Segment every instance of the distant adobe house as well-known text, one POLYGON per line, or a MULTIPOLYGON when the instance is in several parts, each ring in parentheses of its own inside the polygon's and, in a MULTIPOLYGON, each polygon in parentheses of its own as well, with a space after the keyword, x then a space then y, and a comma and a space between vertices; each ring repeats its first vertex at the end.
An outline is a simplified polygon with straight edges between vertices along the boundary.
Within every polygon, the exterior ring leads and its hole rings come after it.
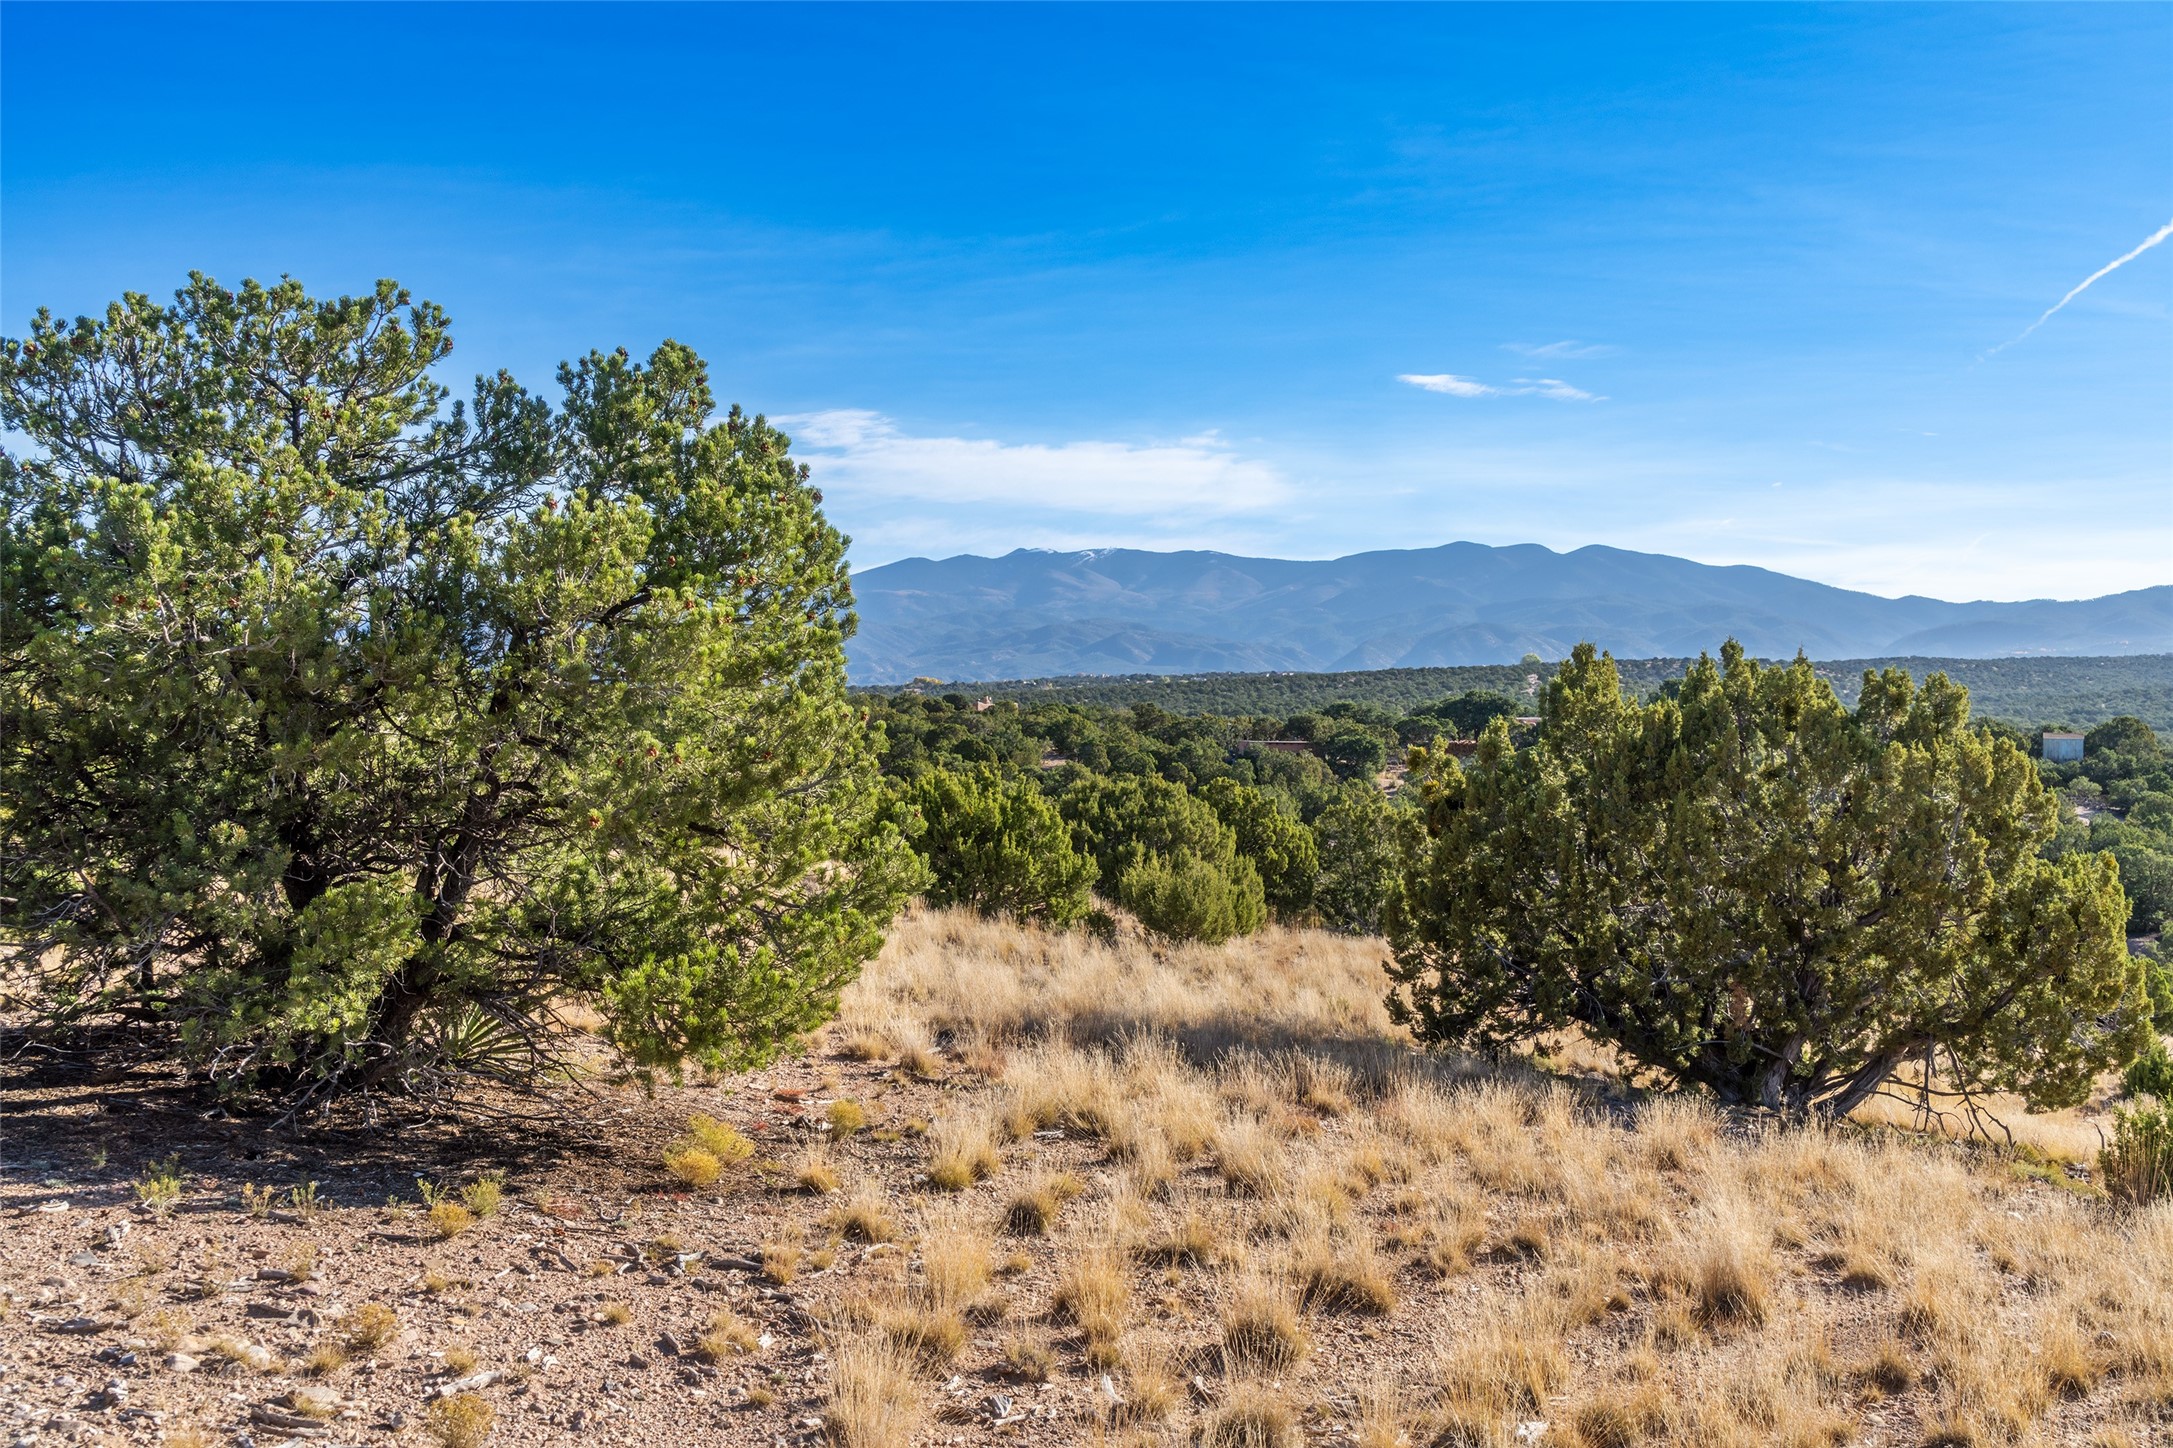
POLYGON ((1467 758, 1475 754, 1480 742, 1475 739, 1442 739, 1437 741, 1435 747, 1456 758, 1467 758))
POLYGON ((1235 748, 1240 752, 1314 753, 1316 747, 1312 741, 1296 739, 1258 740, 1239 739, 1235 741, 1235 748))
POLYGON ((2080 733, 2046 731, 2042 737, 2042 759, 2053 762, 2072 762, 2081 760, 2084 756, 2084 735, 2080 733))

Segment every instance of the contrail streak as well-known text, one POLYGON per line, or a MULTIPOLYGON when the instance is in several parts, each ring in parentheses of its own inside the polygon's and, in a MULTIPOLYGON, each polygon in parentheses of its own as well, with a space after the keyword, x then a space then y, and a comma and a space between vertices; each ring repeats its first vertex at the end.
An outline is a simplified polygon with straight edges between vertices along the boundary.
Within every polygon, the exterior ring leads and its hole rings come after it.
POLYGON ((2078 296, 2102 278, 2173 236, 2173 221, 2169 221, 2135 248, 2098 270, 2072 289, 2020 334, 1984 355, 1990 356, 2025 339, 2078 296))

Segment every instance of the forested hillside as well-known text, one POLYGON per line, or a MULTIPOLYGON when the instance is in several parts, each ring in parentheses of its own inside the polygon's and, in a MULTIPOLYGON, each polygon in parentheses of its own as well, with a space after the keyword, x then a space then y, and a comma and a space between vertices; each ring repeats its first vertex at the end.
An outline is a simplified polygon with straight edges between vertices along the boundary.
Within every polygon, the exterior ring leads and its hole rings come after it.
MULTIPOLYGON (((1279 915, 1317 919, 1335 929, 1377 928, 1399 834, 1410 827, 1408 801, 1384 798, 1379 782, 1413 747, 1474 738, 1498 717, 1521 748, 1541 731, 1529 721, 1543 705, 1523 689, 1533 675, 1540 694, 1557 668, 1400 671, 1403 686, 1446 675, 1500 685, 1436 693, 1408 705, 1344 698, 1310 708, 1253 707, 1301 681, 1287 676, 1222 676, 1207 681, 1128 681, 1144 697, 1120 706, 1094 687, 862 694, 881 733, 882 770, 908 783, 911 809, 937 833, 919 840, 939 875, 939 896, 965 902, 965 886, 941 896, 947 829, 1005 835, 1020 859, 1037 861, 1039 905, 1021 911, 1014 901, 1005 912, 1076 920, 1088 910, 1088 885, 1124 900, 1119 876, 1145 854, 1196 853, 1228 877, 1194 885, 1215 894, 1227 886, 1279 915), (1096 856, 1099 873, 1067 875, 1066 825, 1074 848, 1096 856)), ((2049 854, 2110 853, 2118 858, 2131 912, 2128 929, 2138 937, 2157 934, 2173 911, 2173 761, 2148 722, 2129 714, 2090 726, 2082 763, 2036 762, 2046 784, 2058 791, 2062 812, 2049 854)), ((1679 663, 1646 660, 1622 669, 1628 689, 1653 696, 1683 687, 1679 663)), ((2005 738, 2035 756, 2045 725, 2015 725, 1977 712, 1972 731, 2005 738)), ((1851 709, 1861 703, 1862 665, 1830 681, 1851 709)), ((985 890, 986 859, 959 868, 985 890)), ((2027 698, 2030 679, 2006 679, 2027 698)))
MULTIPOLYGON (((1534 661, 1510 665, 1366 670, 1332 673, 1219 673, 1168 675, 1073 676, 1047 679, 946 683, 930 692, 963 691, 999 698, 1040 698, 1117 708, 1144 701, 1178 713, 1287 713, 1321 709, 1339 700, 1402 709, 1478 689, 1531 698, 1555 666, 1534 661)), ((2124 714, 2141 718, 2160 729, 2173 729, 2173 653, 2112 657, 2040 657, 1993 659, 1913 657, 1842 659, 1817 663, 1844 702, 1855 703, 1864 671, 1900 667, 1919 679, 1941 671, 1970 690, 1973 713, 2025 727, 2062 724, 2087 727, 2124 714)), ((1684 658, 1617 659, 1624 686, 1646 693, 1681 675, 1693 660, 1684 658)))

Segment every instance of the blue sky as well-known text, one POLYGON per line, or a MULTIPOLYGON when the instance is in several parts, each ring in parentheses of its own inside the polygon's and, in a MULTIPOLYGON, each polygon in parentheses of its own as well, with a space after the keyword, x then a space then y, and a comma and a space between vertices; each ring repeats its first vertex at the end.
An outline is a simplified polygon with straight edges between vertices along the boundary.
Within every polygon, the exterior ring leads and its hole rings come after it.
POLYGON ((721 396, 788 420, 862 566, 906 555, 1125 544, 1311 557, 1456 540, 1616 545, 1781 570, 1887 594, 2072 598, 2173 580, 2173 242, 2114 270, 2027 338, 1996 353, 2069 289, 2173 220, 2173 6, 1235 7, 162 6, 9 4, 0 10, 0 321, 17 333, 33 307, 92 311, 126 288, 168 294, 191 266, 228 279, 289 273, 328 293, 392 275, 452 312, 462 375, 505 365, 547 392, 555 361, 588 348, 687 340, 711 360, 721 396))

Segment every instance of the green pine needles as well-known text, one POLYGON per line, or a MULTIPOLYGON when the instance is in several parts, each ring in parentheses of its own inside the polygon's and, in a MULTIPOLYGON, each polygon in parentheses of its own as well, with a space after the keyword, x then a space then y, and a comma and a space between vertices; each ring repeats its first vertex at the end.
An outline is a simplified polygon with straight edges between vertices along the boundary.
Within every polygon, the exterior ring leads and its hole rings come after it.
POLYGON ((291 281, 230 292, 198 274, 167 308, 135 295, 71 326, 40 312, 26 337, 0 343, 0 422, 31 443, 0 466, 0 937, 18 952, 46 1028, 144 1022, 211 1079, 290 1104, 357 1088, 443 1090, 467 1072, 522 1078, 550 1060, 558 1000, 592 1002, 625 1055, 642 1067, 750 1064, 825 1017, 921 873, 884 812, 863 713, 845 697, 842 647, 853 623, 842 540, 779 432, 735 409, 718 418, 701 360, 668 341, 643 364, 599 352, 561 369, 557 410, 499 373, 455 403, 429 373, 453 348, 442 313, 385 282, 370 295, 318 302, 291 281))
POLYGON ((1083 919, 1092 907, 1091 888, 1097 877, 1096 862, 1076 849, 1060 812, 1030 780, 981 765, 954 770, 932 769, 896 789, 909 833, 932 878, 925 897, 933 905, 969 907, 982 914, 1063 929, 1083 919))
POLYGON ((1642 705, 1622 694, 1612 661, 1582 645, 1545 691, 1539 740, 1517 751, 1497 719, 1466 768, 1447 757, 1417 761, 1427 795, 1427 833, 1392 904, 1396 1014, 1423 1038, 1495 1049, 1574 1024, 1670 1079, 1706 1087, 1720 1099, 1797 1114, 1843 1115, 1906 1067, 1925 1066, 1933 1090, 2014 1092, 2041 1109, 2082 1101, 2096 1073, 2134 1057, 2149 1029, 2142 965, 2124 947, 2128 907, 2113 860, 2081 853, 2046 859, 2058 804, 2020 748, 1969 727, 1967 692, 1936 674, 1919 689, 1899 670, 1867 675, 1857 709, 1846 709, 1807 663, 1762 669, 1732 643, 1684 677, 1678 698, 1642 705))

